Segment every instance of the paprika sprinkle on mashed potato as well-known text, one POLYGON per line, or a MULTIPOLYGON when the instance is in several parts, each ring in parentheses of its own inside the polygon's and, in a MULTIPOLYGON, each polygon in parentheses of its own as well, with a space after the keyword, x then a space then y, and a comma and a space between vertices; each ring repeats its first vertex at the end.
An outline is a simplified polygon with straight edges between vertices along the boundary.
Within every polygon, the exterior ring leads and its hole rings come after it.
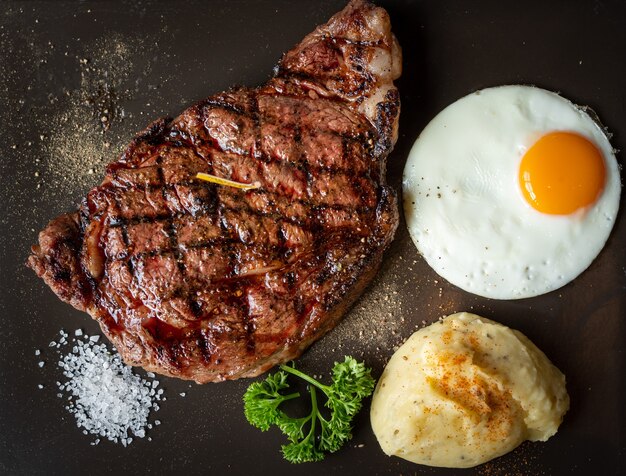
POLYGON ((519 332, 490 320, 468 313, 457 313, 416 332, 393 355, 381 377, 374 395, 371 410, 371 421, 374 432, 384 452, 420 464, 445 467, 472 467, 509 452, 525 440, 544 441, 555 434, 569 405, 564 376, 535 345, 519 332))

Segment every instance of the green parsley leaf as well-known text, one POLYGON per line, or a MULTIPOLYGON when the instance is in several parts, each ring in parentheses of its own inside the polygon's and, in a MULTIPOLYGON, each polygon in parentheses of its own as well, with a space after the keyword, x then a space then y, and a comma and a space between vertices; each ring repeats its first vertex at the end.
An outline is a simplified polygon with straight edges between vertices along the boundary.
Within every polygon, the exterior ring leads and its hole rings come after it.
POLYGON ((278 372, 269 376, 263 381, 251 384, 244 395, 244 413, 248 421, 254 426, 265 431, 275 424, 288 438, 290 443, 282 446, 283 457, 293 463, 309 462, 322 460, 326 452, 335 452, 352 437, 352 420, 362 407, 362 400, 373 393, 375 382, 367 367, 350 356, 346 356, 344 362, 333 364, 331 385, 325 385, 291 365, 281 365, 278 372), (299 377, 308 383, 312 411, 307 416, 300 418, 291 418, 278 407, 287 400, 300 397, 299 393, 285 394, 280 392, 289 389, 288 374, 299 377), (330 416, 327 420, 321 412, 317 397, 317 390, 321 391, 326 398, 325 406, 330 410, 330 416))

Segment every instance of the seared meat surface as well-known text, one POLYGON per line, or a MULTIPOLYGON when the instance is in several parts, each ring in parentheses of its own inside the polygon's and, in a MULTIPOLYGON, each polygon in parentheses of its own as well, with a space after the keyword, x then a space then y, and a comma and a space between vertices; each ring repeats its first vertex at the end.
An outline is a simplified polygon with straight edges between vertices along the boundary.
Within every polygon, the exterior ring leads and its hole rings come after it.
POLYGON ((108 166, 103 183, 89 192, 78 211, 55 218, 41 233, 27 264, 65 301, 94 317, 127 363, 166 375, 206 382, 255 376, 302 353, 310 344, 332 328, 373 278, 398 224, 396 196, 385 183, 385 161, 396 140, 400 98, 392 80, 400 75, 400 52, 385 11, 361 0, 355 0, 284 56, 268 84, 254 89, 239 88, 210 97, 186 110, 176 119, 159 119, 133 140, 119 159, 108 166), (247 191, 197 180, 198 171, 245 183, 259 182, 260 188, 247 191))

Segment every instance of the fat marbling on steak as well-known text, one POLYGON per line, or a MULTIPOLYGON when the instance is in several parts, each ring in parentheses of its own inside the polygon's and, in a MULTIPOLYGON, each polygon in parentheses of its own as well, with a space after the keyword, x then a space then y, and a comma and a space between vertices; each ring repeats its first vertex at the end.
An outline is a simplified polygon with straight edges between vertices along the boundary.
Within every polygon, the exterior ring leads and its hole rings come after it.
POLYGON ((158 120, 135 138, 118 160, 108 165, 103 183, 90 191, 77 211, 54 218, 42 232, 27 263, 61 299, 92 315, 127 363, 166 375, 206 382, 255 376, 278 364, 297 357, 312 343, 333 327, 374 277, 398 224, 397 199, 385 180, 385 161, 397 138, 399 95, 392 82, 400 75, 400 52, 385 11, 364 1, 355 0, 282 57, 271 80, 257 89, 239 88, 210 97, 184 111, 178 118, 158 120), (259 182, 260 188, 247 191, 197 180, 198 171, 245 183, 259 182))

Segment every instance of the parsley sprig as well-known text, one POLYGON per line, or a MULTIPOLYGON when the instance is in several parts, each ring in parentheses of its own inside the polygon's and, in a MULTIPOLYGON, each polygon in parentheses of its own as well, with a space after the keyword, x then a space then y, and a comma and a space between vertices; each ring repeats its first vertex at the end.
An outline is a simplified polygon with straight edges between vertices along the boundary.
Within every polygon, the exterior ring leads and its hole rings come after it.
POLYGON ((347 441, 351 438, 352 420, 362 407, 362 400, 373 392, 375 382, 370 374, 370 370, 350 356, 346 356, 344 362, 335 363, 332 372, 332 384, 325 385, 291 365, 281 365, 278 372, 269 376, 263 381, 251 384, 244 395, 244 412, 247 419, 252 425, 264 431, 275 425, 287 436, 290 442, 282 447, 283 456, 290 462, 295 463, 318 461, 324 458, 326 452, 335 452, 347 441), (310 414, 300 418, 290 417, 278 407, 286 401, 300 397, 300 392, 284 394, 289 387, 288 378, 289 374, 299 377, 308 383, 311 405, 310 414), (326 398, 325 406, 330 410, 330 416, 326 417, 322 414, 318 397, 319 390, 326 398))

